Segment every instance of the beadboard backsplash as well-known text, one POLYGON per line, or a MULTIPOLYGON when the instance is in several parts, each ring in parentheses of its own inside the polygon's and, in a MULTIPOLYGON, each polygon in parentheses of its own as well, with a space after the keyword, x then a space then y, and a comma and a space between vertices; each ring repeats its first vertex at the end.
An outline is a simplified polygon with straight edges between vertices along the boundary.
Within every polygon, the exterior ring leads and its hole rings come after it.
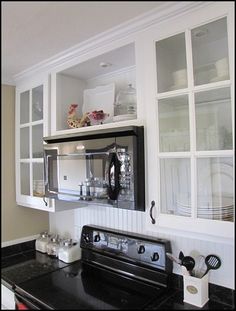
MULTIPOLYGON (((172 248, 172 252, 176 257, 181 250, 186 255, 193 255, 201 254, 205 256, 209 254, 216 254, 221 258, 222 264, 218 270, 210 271, 209 278, 210 283, 216 284, 230 288, 235 290, 234 277, 234 264, 235 260, 234 256, 234 245, 221 242, 216 242, 191 238, 187 235, 167 234, 147 231, 146 228, 145 213, 136 211, 125 210, 102 206, 87 206, 89 207, 80 208, 73 210, 50 214, 50 231, 57 233, 63 236, 71 237, 78 240, 80 239, 81 230, 84 224, 91 224, 132 232, 153 236, 154 237, 165 238, 171 241, 172 248)), ((181 267, 174 263, 173 273, 181 274, 180 268, 181 267)))

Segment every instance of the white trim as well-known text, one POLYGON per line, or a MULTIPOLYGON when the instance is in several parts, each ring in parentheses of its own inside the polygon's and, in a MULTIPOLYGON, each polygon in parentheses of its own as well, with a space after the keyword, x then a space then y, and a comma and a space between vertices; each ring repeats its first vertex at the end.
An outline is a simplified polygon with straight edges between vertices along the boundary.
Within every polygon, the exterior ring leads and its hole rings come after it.
POLYGON ((12 79, 8 79, 4 78, 1 83, 3 85, 15 86, 16 84, 14 80, 12 79))
POLYGON ((39 234, 35 235, 30 236, 17 239, 4 242, 1 242, 1 248, 17 244, 33 240, 37 239, 39 236, 39 234))
POLYGON ((126 22, 121 24, 80 43, 37 64, 17 74, 13 77, 15 82, 33 75, 45 72, 45 71, 49 72, 57 66, 69 61, 96 48, 98 48, 117 40, 121 39, 137 32, 142 31, 154 24, 158 24, 164 20, 174 17, 177 15, 181 16, 182 15, 210 4, 210 2, 199 1, 179 2, 172 1, 170 2, 164 3, 160 6, 126 22))

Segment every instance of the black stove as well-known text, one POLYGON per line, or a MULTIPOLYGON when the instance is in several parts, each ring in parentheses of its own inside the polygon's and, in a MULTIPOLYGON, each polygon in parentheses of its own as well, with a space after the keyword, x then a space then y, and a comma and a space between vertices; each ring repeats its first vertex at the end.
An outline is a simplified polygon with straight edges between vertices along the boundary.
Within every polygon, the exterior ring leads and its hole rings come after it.
POLYGON ((92 226, 83 226, 81 237, 82 259, 68 266, 27 281, 21 283, 16 286, 16 293, 24 303, 31 301, 31 308, 38 309, 52 309, 56 310, 71 309, 77 310, 88 309, 104 310, 141 309, 147 309, 152 302, 158 299, 162 299, 169 288, 169 277, 172 271, 172 262, 165 256, 166 252, 171 252, 170 242, 166 240, 152 238, 120 231, 111 230, 107 228, 92 226))

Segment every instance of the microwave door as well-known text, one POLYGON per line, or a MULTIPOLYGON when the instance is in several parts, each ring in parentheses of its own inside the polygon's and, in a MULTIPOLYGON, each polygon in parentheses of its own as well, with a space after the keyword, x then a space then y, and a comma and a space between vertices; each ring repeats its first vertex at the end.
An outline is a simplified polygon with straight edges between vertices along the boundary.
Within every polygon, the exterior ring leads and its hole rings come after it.
MULTIPOLYGON (((106 178, 106 163, 110 162, 109 156, 109 152, 86 152, 79 154, 57 154, 57 150, 45 150, 46 155, 45 157, 46 181, 45 179, 46 187, 46 196, 60 200, 71 201, 83 201, 83 203, 92 203, 113 205, 115 203, 110 200, 108 193, 108 186, 106 178)), ((111 169, 112 171, 112 164, 111 169)))

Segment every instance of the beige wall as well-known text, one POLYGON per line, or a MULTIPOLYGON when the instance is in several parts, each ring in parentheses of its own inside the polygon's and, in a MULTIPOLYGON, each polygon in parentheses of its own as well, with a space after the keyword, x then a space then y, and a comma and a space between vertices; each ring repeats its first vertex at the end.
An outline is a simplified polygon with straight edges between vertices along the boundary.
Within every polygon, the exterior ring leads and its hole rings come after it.
POLYGON ((15 196, 15 87, 6 85, 2 85, 1 112, 1 146, 2 150, 1 155, 1 165, 2 169, 1 182, 1 204, 2 238, 2 242, 5 242, 22 238, 25 238, 39 233, 49 228, 49 217, 48 212, 44 212, 16 205, 15 196))

